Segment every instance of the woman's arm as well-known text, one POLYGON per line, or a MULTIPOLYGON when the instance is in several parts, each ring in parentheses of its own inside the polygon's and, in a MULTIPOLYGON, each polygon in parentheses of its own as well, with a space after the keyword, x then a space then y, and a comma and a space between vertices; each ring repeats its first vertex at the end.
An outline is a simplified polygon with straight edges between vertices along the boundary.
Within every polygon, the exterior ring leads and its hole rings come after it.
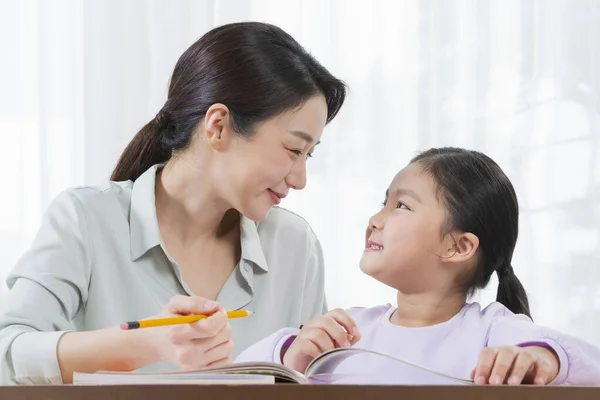
POLYGON ((119 328, 114 328, 85 332, 73 332, 64 334, 58 343, 57 352, 59 366, 63 383, 72 383, 73 372, 95 372, 100 370, 109 371, 131 371, 152 363, 156 361, 157 357, 146 332, 140 330, 124 331, 119 328))
POLYGON ((85 220, 82 207, 77 198, 70 192, 64 192, 51 203, 31 248, 21 259, 8 276, 7 282, 9 289, 5 311, 0 317, 0 366, 2 384, 27 383, 56 383, 62 381, 57 358, 57 344, 64 333, 75 330, 72 321, 86 303, 91 272, 85 220))
POLYGON ((123 371, 130 371, 152 363, 155 352, 143 331, 122 331, 117 327, 113 328, 84 332, 46 332, 30 331, 18 335, 10 347, 9 358, 13 359, 11 373, 5 384, 15 383, 20 384, 72 383, 73 372, 95 372, 100 370, 123 371), (54 352, 50 351, 58 340, 58 344, 54 352), (52 361, 55 357, 56 363, 52 361))
POLYGON ((74 319, 87 302, 91 271, 85 216, 82 206, 72 193, 66 192, 52 203, 32 247, 12 271, 7 281, 9 287, 8 302, 5 313, 0 316, 0 384, 71 382, 73 372, 94 372, 100 370, 131 370, 157 362, 167 362, 189 369, 231 362, 233 347, 227 316, 216 303, 199 297, 174 296, 160 315, 166 316, 208 313, 212 315, 206 319, 190 324, 126 331, 121 331, 118 327, 85 332, 75 332, 74 319))

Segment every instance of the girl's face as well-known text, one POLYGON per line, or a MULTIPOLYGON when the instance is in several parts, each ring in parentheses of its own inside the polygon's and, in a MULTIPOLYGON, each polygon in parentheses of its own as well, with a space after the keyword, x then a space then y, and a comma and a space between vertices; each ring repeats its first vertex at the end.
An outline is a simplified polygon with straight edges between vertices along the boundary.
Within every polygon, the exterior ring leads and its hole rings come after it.
POLYGON ((365 249, 359 265, 362 271, 387 285, 406 293, 419 293, 437 288, 448 287, 456 277, 456 270, 447 263, 457 252, 457 244, 463 239, 445 235, 446 211, 439 198, 436 184, 433 178, 422 170, 418 163, 409 165, 398 173, 387 190, 383 207, 380 211, 371 217, 367 230, 365 249))

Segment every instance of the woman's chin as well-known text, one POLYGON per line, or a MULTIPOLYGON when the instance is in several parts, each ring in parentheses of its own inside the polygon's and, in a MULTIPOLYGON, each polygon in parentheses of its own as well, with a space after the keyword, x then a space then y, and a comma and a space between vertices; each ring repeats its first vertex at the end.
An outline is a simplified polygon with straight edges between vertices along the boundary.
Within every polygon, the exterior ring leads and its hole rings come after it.
POLYGON ((268 215, 272 207, 271 206, 259 205, 257 204, 244 210, 243 215, 249 219, 255 222, 259 222, 265 219, 268 215))

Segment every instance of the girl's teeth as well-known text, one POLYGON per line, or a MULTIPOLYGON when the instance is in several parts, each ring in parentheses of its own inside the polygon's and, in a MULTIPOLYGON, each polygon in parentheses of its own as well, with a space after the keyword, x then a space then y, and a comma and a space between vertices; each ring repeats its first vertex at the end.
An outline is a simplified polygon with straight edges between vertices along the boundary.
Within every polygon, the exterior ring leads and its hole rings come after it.
POLYGON ((376 245, 372 245, 371 244, 370 249, 379 250, 383 249, 383 247, 381 246, 376 245))

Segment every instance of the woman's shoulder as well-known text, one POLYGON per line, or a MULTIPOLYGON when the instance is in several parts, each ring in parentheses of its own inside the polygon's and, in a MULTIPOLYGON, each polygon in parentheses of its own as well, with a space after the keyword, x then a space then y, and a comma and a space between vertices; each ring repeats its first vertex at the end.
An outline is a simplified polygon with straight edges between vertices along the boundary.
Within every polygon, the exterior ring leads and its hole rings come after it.
POLYGON ((130 209, 132 182, 116 182, 108 181, 97 185, 75 186, 64 190, 53 198, 48 206, 45 214, 46 218, 59 217, 69 215, 76 219, 80 219, 91 220, 90 216, 94 216, 94 219, 99 221, 108 216, 114 217, 120 215, 126 217, 130 209))
POLYGON ((102 201, 108 198, 117 198, 122 197, 130 200, 133 183, 134 182, 130 181, 117 182, 113 181, 106 181, 95 185, 86 185, 78 186, 67 189, 64 193, 70 194, 70 195, 75 197, 84 204, 93 204, 98 201, 102 201))
POLYGON ((271 208, 266 218, 257 224, 257 228, 261 239, 265 236, 271 236, 288 240, 306 240, 312 242, 317 241, 317 237, 308 221, 301 216, 294 212, 284 208, 275 206, 271 208))
POLYGON ((84 185, 71 187, 62 191, 52 200, 50 207, 67 203, 79 203, 84 209, 88 209, 106 205, 108 201, 116 201, 120 203, 130 201, 131 195, 131 190, 133 185, 131 181, 121 182, 108 181, 95 185, 84 185))

